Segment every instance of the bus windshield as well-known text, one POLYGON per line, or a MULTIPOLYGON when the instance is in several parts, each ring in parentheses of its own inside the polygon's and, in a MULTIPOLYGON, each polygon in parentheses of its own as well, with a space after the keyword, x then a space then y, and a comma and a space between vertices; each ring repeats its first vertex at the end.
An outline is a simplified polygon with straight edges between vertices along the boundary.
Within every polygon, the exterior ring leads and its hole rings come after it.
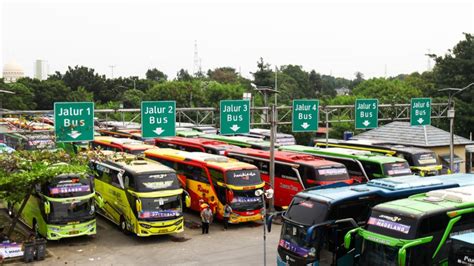
POLYGON ((90 199, 59 201, 61 202, 50 201, 50 212, 48 215, 48 221, 52 223, 65 223, 75 221, 79 222, 84 220, 88 220, 93 218, 95 213, 95 209, 93 201, 95 199, 91 198, 90 199))
POLYGON ((371 265, 392 266, 397 266, 397 260, 399 248, 386 245, 370 241, 365 240, 363 243, 361 256, 360 259, 360 265, 371 265))
POLYGON ((414 154, 413 157, 415 166, 425 166, 434 165, 438 163, 436 156, 434 153, 420 153, 418 154, 414 154))
POLYGON ((91 180, 87 178, 82 178, 78 175, 74 175, 76 176, 58 177, 52 181, 45 187, 46 191, 43 191, 46 195, 52 198, 65 198, 72 197, 83 196, 87 195, 91 193, 91 180))
POLYGON ((138 218, 144 220, 164 220, 169 219, 176 218, 182 215, 181 201, 179 196, 170 196, 172 197, 149 198, 140 198, 142 205, 142 210, 138 213, 138 218))
POLYGON ((228 184, 238 186, 251 186, 258 185, 262 183, 262 180, 260 176, 259 170, 255 169, 244 169, 242 170, 230 170, 226 172, 227 182, 228 184))
POLYGON ((258 209, 263 207, 263 205, 262 198, 255 195, 255 190, 233 190, 232 193, 233 193, 233 197, 231 201, 231 207, 233 210, 240 211, 250 211, 258 209))
POLYGON ((295 196, 293 200, 288 209, 284 215, 284 217, 290 220, 299 224, 306 225, 312 225, 323 222, 326 218, 329 209, 327 204, 320 202, 295 196))
POLYGON ((176 176, 175 172, 160 172, 158 173, 145 174, 136 176, 135 181, 135 187, 136 191, 141 192, 147 192, 158 191, 162 190, 177 189, 181 187, 176 176))
POLYGON ((405 161, 406 162, 387 163, 383 164, 383 168, 384 172, 385 175, 393 177, 396 176, 411 175, 412 173, 408 163, 405 161))
POLYGON ((279 244, 279 246, 288 250, 302 257, 307 257, 311 247, 311 243, 306 242, 305 240, 307 232, 307 228, 303 226, 294 224, 286 222, 282 225, 281 238, 279 244))

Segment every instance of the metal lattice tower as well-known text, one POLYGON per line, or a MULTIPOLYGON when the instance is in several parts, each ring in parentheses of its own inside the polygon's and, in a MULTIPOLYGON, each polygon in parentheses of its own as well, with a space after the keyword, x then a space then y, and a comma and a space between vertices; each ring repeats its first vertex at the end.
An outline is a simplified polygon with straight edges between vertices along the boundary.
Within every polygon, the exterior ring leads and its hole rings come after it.
POLYGON ((198 74, 201 70, 200 63, 201 60, 200 59, 198 53, 197 41, 195 39, 194 50, 194 58, 193 73, 194 75, 198 74))

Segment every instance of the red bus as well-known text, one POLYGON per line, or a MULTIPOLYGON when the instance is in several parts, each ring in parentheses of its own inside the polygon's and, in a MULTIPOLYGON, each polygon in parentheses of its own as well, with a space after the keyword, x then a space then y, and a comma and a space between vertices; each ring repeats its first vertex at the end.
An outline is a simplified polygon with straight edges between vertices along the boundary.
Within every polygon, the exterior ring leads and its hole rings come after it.
MULTIPOLYGON (((341 182, 352 184, 353 180, 349 175, 346 168, 343 164, 319 158, 309 155, 291 152, 281 151, 275 151, 275 169, 274 192, 274 206, 279 207, 288 206, 294 195, 303 190, 310 187, 341 182)), ((255 165, 260 171, 262 178, 265 182, 269 183, 269 164, 270 152, 248 148, 243 148, 238 150, 232 150, 226 151, 226 156, 237 160, 255 165)))
POLYGON ((161 148, 171 148, 191 152, 203 152, 212 154, 223 155, 226 150, 237 149, 241 149, 237 146, 228 144, 224 142, 202 138, 196 138, 174 137, 168 137, 164 138, 155 138, 155 145, 161 148))

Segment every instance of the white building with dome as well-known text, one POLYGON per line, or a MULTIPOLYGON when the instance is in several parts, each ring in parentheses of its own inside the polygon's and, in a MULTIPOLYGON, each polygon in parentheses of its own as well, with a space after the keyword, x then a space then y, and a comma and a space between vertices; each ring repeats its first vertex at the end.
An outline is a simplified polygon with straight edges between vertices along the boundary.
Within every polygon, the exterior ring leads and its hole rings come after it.
POLYGON ((3 68, 3 78, 5 83, 10 83, 15 82, 20 78, 24 77, 24 70, 20 65, 13 61, 12 62, 6 63, 3 68))

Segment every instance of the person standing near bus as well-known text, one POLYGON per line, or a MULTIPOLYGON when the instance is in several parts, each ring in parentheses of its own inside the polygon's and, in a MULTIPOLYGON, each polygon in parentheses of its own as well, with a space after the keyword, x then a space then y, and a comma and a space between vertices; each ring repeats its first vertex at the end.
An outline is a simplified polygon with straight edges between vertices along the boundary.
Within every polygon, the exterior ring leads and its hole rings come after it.
POLYGON ((208 204, 201 212, 200 217, 201 215, 202 227, 202 234, 208 234, 209 230, 209 226, 212 221, 213 215, 213 214, 208 204))
POLYGON ((231 212, 232 214, 232 209, 228 203, 226 203, 224 207, 223 219, 224 225, 224 230, 227 230, 228 228, 228 223, 230 218, 231 212))

